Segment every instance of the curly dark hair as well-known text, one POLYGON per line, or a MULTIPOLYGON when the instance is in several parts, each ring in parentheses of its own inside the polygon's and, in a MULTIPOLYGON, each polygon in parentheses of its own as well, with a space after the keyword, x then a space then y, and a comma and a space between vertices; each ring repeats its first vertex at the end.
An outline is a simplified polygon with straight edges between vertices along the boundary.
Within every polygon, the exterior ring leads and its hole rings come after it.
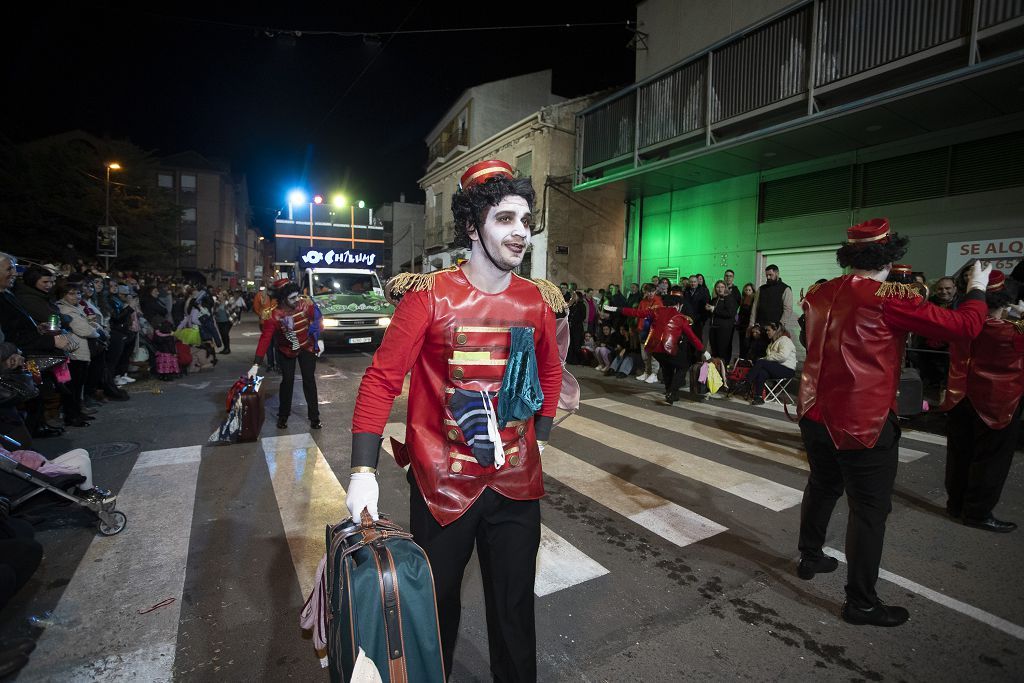
POLYGON ((291 293, 298 293, 301 291, 298 285, 292 282, 289 282, 273 292, 272 296, 279 301, 285 301, 291 293))
POLYGON ((848 267, 861 270, 874 271, 880 270, 889 264, 900 261, 906 253, 910 238, 900 236, 898 233, 891 233, 887 243, 845 244, 836 251, 836 261, 843 269, 848 267))
POLYGON ((1005 288, 994 292, 986 292, 986 303, 989 309, 992 310, 998 309, 1008 305, 1012 302, 1012 298, 1009 292, 1005 288))
POLYGON ((526 200, 532 213, 535 199, 535 192, 530 178, 509 178, 501 176, 489 179, 466 190, 457 192, 452 198, 451 205, 455 226, 455 246, 465 248, 471 247, 470 231, 478 229, 484 222, 490 208, 498 205, 502 198, 508 196, 519 196, 526 200))

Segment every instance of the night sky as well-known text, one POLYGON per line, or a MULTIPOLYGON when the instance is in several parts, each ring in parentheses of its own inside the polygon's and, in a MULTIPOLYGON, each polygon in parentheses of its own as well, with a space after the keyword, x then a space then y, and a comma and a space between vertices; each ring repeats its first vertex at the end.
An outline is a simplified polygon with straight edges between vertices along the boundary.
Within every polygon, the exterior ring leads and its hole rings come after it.
POLYGON ((161 155, 190 150, 230 160, 233 170, 246 173, 256 221, 266 226, 268 212, 283 204, 286 191, 297 184, 326 195, 339 190, 373 205, 397 199, 402 191, 410 202, 423 200, 415 181, 425 172, 427 134, 467 86, 553 67, 555 94, 571 97, 633 82, 634 62, 625 21, 635 19, 635 2, 513 2, 498 3, 424 2, 309 3, 281 2, 276 11, 261 11, 252 3, 231 10, 226 3, 63 3, 36 6, 3 40, 6 102, 2 132, 14 144, 73 129, 124 139, 161 155), (387 32, 615 21, 614 26, 395 34, 387 32), (315 31, 370 32, 375 36, 313 35, 315 31))

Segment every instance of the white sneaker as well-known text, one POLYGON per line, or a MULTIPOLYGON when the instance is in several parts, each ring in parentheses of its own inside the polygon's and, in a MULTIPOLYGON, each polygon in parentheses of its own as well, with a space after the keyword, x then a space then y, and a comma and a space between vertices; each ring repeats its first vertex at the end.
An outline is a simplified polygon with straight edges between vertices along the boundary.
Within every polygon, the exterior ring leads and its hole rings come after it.
POLYGON ((607 370, 609 366, 602 365, 600 365, 595 368, 598 372, 603 372, 607 370))
POLYGON ((124 380, 121 376, 115 376, 113 379, 114 384, 117 386, 122 386, 128 383, 128 382, 124 380))
POLYGON ((647 377, 645 381, 650 384, 658 383, 658 378, 656 373, 653 373, 647 377))
POLYGON ((645 372, 644 374, 638 375, 636 378, 637 380, 642 382, 648 380, 648 376, 645 372))
POLYGON ((124 382, 127 383, 134 383, 136 380, 126 374, 121 376, 124 382))

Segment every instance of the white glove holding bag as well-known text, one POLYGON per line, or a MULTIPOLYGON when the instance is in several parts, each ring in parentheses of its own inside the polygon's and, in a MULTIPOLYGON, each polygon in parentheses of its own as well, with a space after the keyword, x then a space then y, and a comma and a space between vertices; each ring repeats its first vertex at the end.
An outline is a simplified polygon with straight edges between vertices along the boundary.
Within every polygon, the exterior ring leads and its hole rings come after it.
POLYGON ((968 291, 975 289, 979 289, 984 292, 988 286, 989 276, 992 270, 992 266, 989 262, 983 265, 981 261, 975 261, 971 269, 968 282, 968 291))
POLYGON ((375 473, 365 472, 356 472, 351 474, 347 495, 346 503, 353 520, 358 523, 363 509, 367 509, 372 519, 376 520, 380 517, 378 513, 379 487, 375 473))
POLYGON ((322 340, 317 340, 317 346, 318 350, 316 354, 317 357, 321 356, 325 349, 325 342, 322 340))
POLYGON ((703 352, 703 356, 702 356, 704 361, 710 361, 712 357, 710 353, 706 350, 703 352))
POLYGON ((247 377, 251 379, 255 378, 258 375, 259 365, 257 364, 252 365, 247 374, 247 377))

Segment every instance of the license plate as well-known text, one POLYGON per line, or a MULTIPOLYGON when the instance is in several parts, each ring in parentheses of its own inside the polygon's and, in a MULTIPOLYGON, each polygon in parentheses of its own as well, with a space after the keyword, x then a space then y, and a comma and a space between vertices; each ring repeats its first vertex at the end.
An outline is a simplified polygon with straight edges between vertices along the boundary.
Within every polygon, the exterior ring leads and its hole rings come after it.
POLYGON ((369 343, 372 341, 372 337, 358 337, 356 338, 350 338, 348 343, 353 344, 369 343))

